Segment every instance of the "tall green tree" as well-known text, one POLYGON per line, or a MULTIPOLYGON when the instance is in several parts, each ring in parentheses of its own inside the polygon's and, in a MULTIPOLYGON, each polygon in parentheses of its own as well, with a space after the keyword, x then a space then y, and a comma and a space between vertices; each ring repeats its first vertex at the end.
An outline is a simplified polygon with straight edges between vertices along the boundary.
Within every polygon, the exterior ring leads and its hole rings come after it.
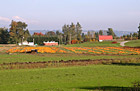
POLYGON ((57 30, 56 32, 56 36, 59 40, 59 44, 62 44, 63 40, 63 34, 57 30))
POLYGON ((69 44, 70 42, 70 26, 65 24, 62 28, 62 32, 64 33, 64 38, 63 39, 65 44, 69 44))
POLYGON ((65 37, 66 37, 66 42, 67 44, 71 44, 71 40, 75 39, 76 37, 75 26, 72 22, 71 25, 64 25, 62 29, 63 32, 65 37))
POLYGON ((138 33, 133 33, 132 36, 134 37, 138 37, 138 33))
POLYGON ((107 34, 110 35, 114 36, 112 37, 115 38, 116 38, 116 34, 114 32, 112 28, 108 28, 107 34))
POLYGON ((65 24, 62 28, 63 36, 63 40, 64 44, 67 44, 67 25, 65 24))
POLYGON ((64 35, 67 35, 67 30, 68 32, 67 27, 67 25, 65 24, 62 28, 62 33, 63 31, 64 35))
POLYGON ((0 28, 0 44, 7 44, 9 39, 9 33, 7 28, 0 28))
POLYGON ((82 42, 85 38, 85 34, 83 32, 82 34, 81 38, 82 36, 82 42))
POLYGON ((140 23, 138 29, 139 29, 138 34, 138 39, 140 39, 140 23))
POLYGON ((29 29, 26 29, 28 25, 24 22, 18 21, 20 22, 13 21, 13 19, 10 25, 10 31, 9 35, 10 33, 10 38, 9 42, 12 43, 17 43, 21 42, 21 44, 24 40, 28 40, 27 39, 30 35, 29 31, 27 30, 29 29))
POLYGON ((88 38, 91 39, 91 34, 89 30, 87 33, 88 38))
POLYGON ((17 26, 17 22, 12 20, 11 24, 10 25, 10 29, 9 36, 10 34, 9 43, 15 44, 15 42, 16 44, 18 39, 17 36, 17 31, 16 33, 17 28, 16 28, 17 26))
POLYGON ((101 30, 99 30, 99 35, 103 35, 103 31, 101 30))
POLYGON ((26 39, 31 36, 31 35, 28 29, 24 32, 24 38, 26 39))
POLYGON ((95 32, 95 37, 97 41, 99 38, 99 33, 97 32, 95 32))
POLYGON ((76 27, 77 40, 81 41, 82 39, 81 35, 82 31, 82 28, 79 22, 77 22, 76 27))
POLYGON ((62 30, 64 34, 63 37, 64 35, 64 39, 62 40, 66 40, 67 45, 68 44, 71 44, 72 39, 73 40, 77 40, 81 41, 82 37, 81 39, 82 28, 79 22, 78 21, 76 25, 73 23, 70 24, 72 25, 67 25, 65 24, 62 28, 62 30))
POLYGON ((75 24, 73 23, 71 23, 70 28, 70 36, 71 40, 76 40, 77 39, 76 28, 75 24))
POLYGON ((48 37, 56 37, 56 36, 55 32, 51 31, 48 31, 45 35, 48 37))

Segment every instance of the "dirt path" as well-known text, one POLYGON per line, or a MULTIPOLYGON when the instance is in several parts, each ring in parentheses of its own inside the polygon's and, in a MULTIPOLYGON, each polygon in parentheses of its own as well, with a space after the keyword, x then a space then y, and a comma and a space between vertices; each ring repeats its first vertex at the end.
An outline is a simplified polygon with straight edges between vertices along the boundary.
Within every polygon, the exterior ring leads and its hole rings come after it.
POLYGON ((125 46, 125 42, 126 43, 130 41, 124 41, 120 43, 121 46, 125 46))

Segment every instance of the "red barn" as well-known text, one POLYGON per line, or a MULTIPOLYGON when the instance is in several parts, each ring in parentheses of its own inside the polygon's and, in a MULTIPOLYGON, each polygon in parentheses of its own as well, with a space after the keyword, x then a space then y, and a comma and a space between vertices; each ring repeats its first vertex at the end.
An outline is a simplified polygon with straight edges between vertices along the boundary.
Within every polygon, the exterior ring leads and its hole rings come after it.
POLYGON ((99 41, 108 40, 113 40, 113 36, 111 35, 99 35, 99 41))

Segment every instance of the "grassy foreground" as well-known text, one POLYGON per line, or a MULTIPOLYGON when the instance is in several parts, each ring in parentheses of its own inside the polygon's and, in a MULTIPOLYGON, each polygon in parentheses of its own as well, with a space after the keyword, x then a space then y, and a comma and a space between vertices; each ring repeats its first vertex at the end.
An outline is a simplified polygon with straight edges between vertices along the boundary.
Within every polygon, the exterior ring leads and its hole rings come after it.
MULTIPOLYGON (((101 55, 87 54, 73 54, 75 53, 61 54, 57 53, 53 54, 46 54, 48 53, 40 54, 30 54, 20 53, 6 54, 5 51, 7 48, 3 49, 5 50, 1 50, 0 55, 0 64, 6 63, 21 62, 34 62, 51 61, 55 61, 66 60, 64 61, 71 60, 77 60, 92 59, 90 60, 99 59, 115 59, 117 60, 115 61, 120 61, 116 59, 122 59, 125 61, 129 61, 127 59, 131 58, 132 59, 130 62, 129 66, 123 65, 127 63, 125 63, 113 65, 93 65, 83 66, 63 67, 52 68, 36 69, 28 69, 8 70, 0 70, 0 91, 91 91, 95 90, 97 91, 101 89, 100 91, 104 89, 111 91, 120 91, 122 87, 126 89, 132 87, 134 82, 140 82, 140 77, 139 79, 140 73, 140 63, 138 59, 138 63, 136 58, 140 59, 140 55, 114 55, 110 54, 106 55, 100 54, 101 55)), ((72 47, 79 46, 110 46, 119 46, 119 44, 112 44, 108 42, 103 42, 102 44, 98 43, 92 44, 94 43, 88 43, 72 45, 65 45, 68 46, 74 46, 72 47)))
POLYGON ((130 41, 126 43, 125 42, 125 46, 136 47, 140 47, 140 40, 134 40, 130 41))
POLYGON ((113 89, 121 87, 130 87, 134 85, 132 83, 136 81, 140 81, 140 77, 139 79, 140 73, 140 66, 127 66, 107 65, 94 65, 92 66, 83 66, 79 67, 55 68, 39 69, 35 69, 15 70, 8 70, 0 71, 0 91, 78 91, 95 90, 97 86, 98 88, 103 87, 107 89, 113 89))

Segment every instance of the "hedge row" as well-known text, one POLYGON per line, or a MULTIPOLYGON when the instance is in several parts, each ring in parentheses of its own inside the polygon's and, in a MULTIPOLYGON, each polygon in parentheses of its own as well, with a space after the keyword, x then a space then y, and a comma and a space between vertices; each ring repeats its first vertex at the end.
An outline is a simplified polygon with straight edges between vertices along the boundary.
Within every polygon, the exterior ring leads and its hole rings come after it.
POLYGON ((34 43, 39 45, 43 45, 43 42, 52 41, 59 42, 59 39, 56 37, 51 37, 39 36, 35 36, 33 37, 28 37, 27 41, 29 42, 33 42, 33 38, 34 39, 34 43))

